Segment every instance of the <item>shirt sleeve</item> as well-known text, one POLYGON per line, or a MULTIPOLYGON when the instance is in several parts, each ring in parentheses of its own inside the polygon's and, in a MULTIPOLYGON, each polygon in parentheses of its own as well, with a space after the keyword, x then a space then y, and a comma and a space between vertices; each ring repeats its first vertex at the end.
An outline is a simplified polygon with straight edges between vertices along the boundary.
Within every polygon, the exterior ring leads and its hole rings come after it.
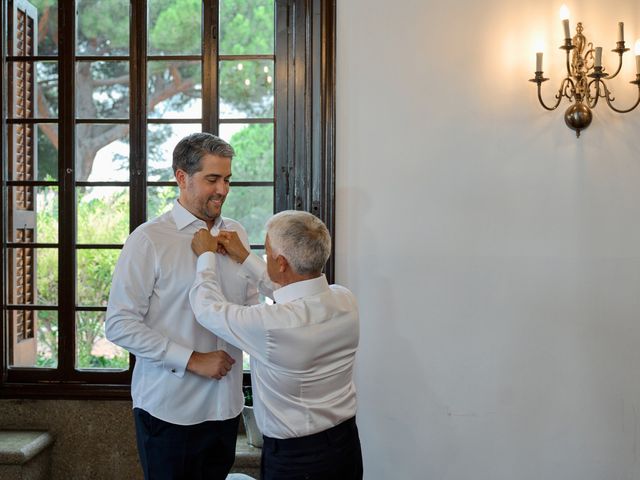
POLYGON ((258 292, 267 297, 273 299, 273 291, 279 289, 280 285, 270 280, 268 275, 265 261, 253 253, 250 253, 241 266, 238 274, 242 276, 248 280, 249 284, 257 286, 258 292))
POLYGON ((105 331, 107 339, 138 357, 144 358, 180 377, 184 375, 186 367, 193 350, 170 340, 168 337, 146 325, 144 321, 147 314, 157 275, 156 269, 155 252, 153 245, 144 234, 138 231, 133 233, 125 243, 115 268, 110 293, 106 316, 105 331))
MULTIPOLYGON (((242 270, 242 266, 238 271, 238 275, 242 276, 248 280, 245 298, 246 299, 244 305, 255 305, 260 303, 259 292, 258 288, 256 283, 251 281, 248 277, 244 277, 241 272, 242 270)), ((238 224, 235 229, 241 241, 246 249, 250 252, 250 245, 247 233, 242 226, 238 224)))
POLYGON ((197 263, 196 279, 189 293, 190 302, 198 322, 204 327, 229 343, 243 350, 260 361, 266 361, 266 339, 265 322, 271 316, 268 310, 270 306, 262 304, 250 306, 242 306, 229 303, 222 292, 218 278, 216 256, 213 252, 206 252, 199 256, 197 263))

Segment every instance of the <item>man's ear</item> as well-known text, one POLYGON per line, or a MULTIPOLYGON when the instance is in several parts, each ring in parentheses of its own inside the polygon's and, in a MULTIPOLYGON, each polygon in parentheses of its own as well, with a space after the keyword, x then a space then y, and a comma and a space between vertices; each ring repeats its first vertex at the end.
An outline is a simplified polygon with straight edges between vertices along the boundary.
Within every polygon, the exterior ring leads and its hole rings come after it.
POLYGON ((179 169, 177 169, 175 173, 175 177, 177 182, 180 189, 185 189, 186 187, 188 174, 183 170, 179 169))
POLYGON ((285 271, 289 269, 289 265, 287 259, 281 255, 280 255, 276 258, 276 262, 278 263, 278 270, 280 273, 284 273, 285 271))

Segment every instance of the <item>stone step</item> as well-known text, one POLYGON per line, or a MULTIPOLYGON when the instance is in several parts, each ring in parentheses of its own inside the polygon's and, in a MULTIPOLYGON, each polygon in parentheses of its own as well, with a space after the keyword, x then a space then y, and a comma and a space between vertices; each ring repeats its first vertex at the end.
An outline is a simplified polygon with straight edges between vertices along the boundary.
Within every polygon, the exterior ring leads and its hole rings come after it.
POLYGON ((51 466, 51 447, 53 443, 53 437, 46 431, 12 430, 0 430, 0 478, 4 480, 45 480, 50 478, 51 466))

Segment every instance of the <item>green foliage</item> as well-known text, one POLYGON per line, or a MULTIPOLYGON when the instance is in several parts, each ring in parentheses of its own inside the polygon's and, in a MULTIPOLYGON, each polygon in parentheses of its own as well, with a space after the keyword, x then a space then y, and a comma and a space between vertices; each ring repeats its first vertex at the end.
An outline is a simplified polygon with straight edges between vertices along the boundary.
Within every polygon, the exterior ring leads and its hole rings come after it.
POLYGON ((77 5, 78 19, 78 49, 81 54, 127 54, 129 49, 129 27, 130 13, 128 0, 80 0, 77 5))
POLYGON ((220 44, 220 53, 226 55, 257 54, 274 54, 274 0, 221 0, 220 23, 221 27, 220 44))
POLYGON ((247 406, 253 406, 253 404, 252 387, 249 385, 245 385, 247 386, 243 386, 244 404, 247 406))
POLYGON ((177 2, 163 2, 162 8, 152 3, 155 10, 150 17, 155 21, 149 35, 151 49, 160 51, 166 54, 200 53, 201 45, 200 33, 201 29, 201 18, 202 2, 198 0, 184 0, 177 2))

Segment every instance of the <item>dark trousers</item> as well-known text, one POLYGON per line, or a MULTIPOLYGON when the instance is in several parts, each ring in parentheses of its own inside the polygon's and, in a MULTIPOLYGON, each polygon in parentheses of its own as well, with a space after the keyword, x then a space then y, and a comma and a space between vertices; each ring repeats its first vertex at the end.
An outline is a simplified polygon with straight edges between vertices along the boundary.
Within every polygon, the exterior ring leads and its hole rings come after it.
POLYGON ((239 417, 223 421, 209 421, 194 425, 176 425, 161 420, 138 408, 134 408, 138 451, 146 480, 224 480, 234 463, 236 440, 238 429, 239 417))
POLYGON ((261 480, 361 480, 363 476, 363 470, 361 449, 355 417, 327 430, 309 436, 279 440, 264 436, 261 470, 261 480))

